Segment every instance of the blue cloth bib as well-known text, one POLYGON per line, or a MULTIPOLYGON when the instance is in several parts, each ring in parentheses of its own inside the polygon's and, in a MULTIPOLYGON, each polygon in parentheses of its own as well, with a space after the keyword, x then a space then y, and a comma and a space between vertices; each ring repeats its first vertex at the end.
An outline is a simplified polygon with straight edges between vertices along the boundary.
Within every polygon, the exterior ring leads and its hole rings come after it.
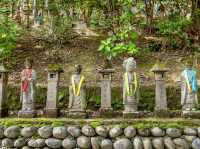
POLYGON ((196 71, 193 69, 186 69, 185 72, 186 70, 187 77, 192 90, 192 92, 196 93, 198 90, 197 79, 196 75, 196 71))

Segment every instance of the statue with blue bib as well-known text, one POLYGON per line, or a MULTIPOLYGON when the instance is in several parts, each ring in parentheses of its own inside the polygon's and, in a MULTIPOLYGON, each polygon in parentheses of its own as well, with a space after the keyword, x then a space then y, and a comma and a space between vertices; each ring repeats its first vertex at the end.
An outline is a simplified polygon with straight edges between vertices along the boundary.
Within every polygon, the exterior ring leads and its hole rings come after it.
POLYGON ((181 85, 181 100, 182 110, 185 111, 196 111, 196 107, 198 104, 197 92, 198 92, 197 78, 196 71, 193 66, 193 62, 192 60, 188 60, 185 68, 182 72, 180 77, 181 85))

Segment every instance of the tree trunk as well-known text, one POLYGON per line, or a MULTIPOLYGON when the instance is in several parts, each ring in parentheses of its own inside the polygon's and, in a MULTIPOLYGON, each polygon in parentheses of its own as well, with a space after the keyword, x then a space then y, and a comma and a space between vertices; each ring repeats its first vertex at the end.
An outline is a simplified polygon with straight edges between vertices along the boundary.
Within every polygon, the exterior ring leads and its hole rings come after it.
POLYGON ((32 1, 33 5, 32 8, 33 6, 32 10, 32 14, 35 21, 35 17, 37 16, 37 0, 32 0, 33 2, 32 1))
POLYGON ((27 9, 26 16, 26 27, 29 28, 30 28, 30 13, 29 0, 26 0, 27 9))
POLYGON ((145 0, 145 4, 146 16, 146 21, 148 33, 152 33, 153 25, 153 21, 154 15, 153 17, 154 11, 154 0, 145 0))
POLYGON ((13 19, 14 15, 15 11, 14 13, 15 2, 12 2, 11 5, 11 16, 13 19))
POLYGON ((192 14, 193 28, 197 31, 196 34, 197 32, 199 37, 200 32, 200 0, 192 0, 192 14))

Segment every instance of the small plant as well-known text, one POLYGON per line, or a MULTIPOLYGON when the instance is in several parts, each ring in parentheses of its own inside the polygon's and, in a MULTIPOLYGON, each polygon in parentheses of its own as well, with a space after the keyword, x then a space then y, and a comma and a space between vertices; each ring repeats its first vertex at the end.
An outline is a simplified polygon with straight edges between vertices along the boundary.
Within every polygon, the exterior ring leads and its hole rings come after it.
POLYGON ((50 71, 54 71, 63 72, 63 69, 61 65, 57 64, 49 64, 48 67, 49 72, 50 71))
POLYGON ((136 32, 135 32, 130 29, 125 29, 116 34, 111 37, 107 38, 107 39, 102 41, 100 46, 98 50, 99 51, 100 51, 103 56, 108 60, 110 61, 115 57, 119 55, 124 53, 133 54, 137 53, 139 50, 135 43, 138 36, 136 32))

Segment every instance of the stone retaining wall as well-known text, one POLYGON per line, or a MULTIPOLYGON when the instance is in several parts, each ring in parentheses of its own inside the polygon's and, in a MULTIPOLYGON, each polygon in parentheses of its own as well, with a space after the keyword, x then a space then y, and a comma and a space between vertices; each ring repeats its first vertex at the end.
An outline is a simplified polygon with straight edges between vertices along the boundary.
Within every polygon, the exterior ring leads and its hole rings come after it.
POLYGON ((30 149, 34 148, 41 149, 97 149, 191 149, 200 149, 200 128, 190 128, 180 129, 174 128, 162 129, 157 127, 150 129, 136 129, 131 126, 125 128, 121 128, 118 126, 109 127, 103 126, 98 126, 94 128, 88 125, 86 125, 81 128, 76 126, 54 127, 48 126, 44 126, 39 128, 33 127, 26 127, 22 128, 17 126, 13 126, 6 128, 0 126, 1 149, 11 149, 15 148, 22 149, 30 149))

